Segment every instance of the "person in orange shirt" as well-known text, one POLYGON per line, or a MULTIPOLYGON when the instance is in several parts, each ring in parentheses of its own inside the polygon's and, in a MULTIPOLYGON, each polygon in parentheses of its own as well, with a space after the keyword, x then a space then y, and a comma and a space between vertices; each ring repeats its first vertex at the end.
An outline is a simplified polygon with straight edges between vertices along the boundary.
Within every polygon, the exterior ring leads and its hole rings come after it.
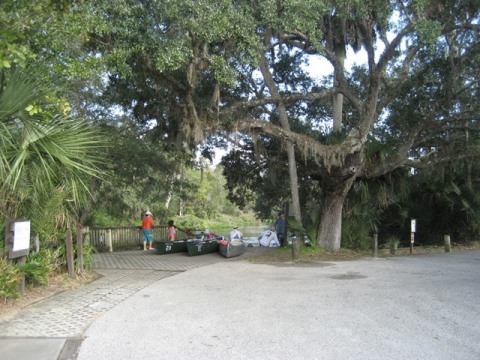
POLYGON ((153 231, 152 227, 154 226, 154 223, 151 211, 147 211, 142 221, 143 238, 144 250, 145 251, 149 249, 154 251, 153 242, 153 236, 152 238, 153 231))

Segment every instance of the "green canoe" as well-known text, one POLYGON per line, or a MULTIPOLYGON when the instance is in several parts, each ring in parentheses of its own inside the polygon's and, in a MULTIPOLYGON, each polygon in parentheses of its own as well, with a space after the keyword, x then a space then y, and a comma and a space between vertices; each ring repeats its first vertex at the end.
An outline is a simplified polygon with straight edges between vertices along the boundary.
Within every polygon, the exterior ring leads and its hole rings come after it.
POLYGON ((196 240, 189 239, 187 240, 179 240, 167 242, 158 241, 154 241, 154 245, 156 252, 156 254, 161 254, 159 255, 174 253, 187 252, 187 244, 192 243, 198 241, 196 240))
POLYGON ((209 253, 218 252, 219 250, 219 245, 217 240, 202 240, 200 241, 196 240, 198 241, 188 243, 187 246, 187 250, 189 255, 192 256, 201 255, 209 253))

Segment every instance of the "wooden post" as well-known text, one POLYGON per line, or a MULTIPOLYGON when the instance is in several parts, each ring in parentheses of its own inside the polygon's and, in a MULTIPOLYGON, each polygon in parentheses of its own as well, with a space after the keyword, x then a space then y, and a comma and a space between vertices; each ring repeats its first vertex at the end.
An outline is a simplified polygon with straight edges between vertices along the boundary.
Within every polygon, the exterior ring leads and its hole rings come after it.
MULTIPOLYGON (((298 260, 299 256, 301 243, 300 244, 301 239, 294 234, 293 238, 292 239, 292 260, 294 261, 298 260)), ((284 240, 285 242, 287 241, 287 237, 286 235, 284 240)))
POLYGON ((38 233, 35 233, 33 237, 33 241, 35 248, 34 252, 39 252, 40 250, 40 244, 39 237, 38 233))
POLYGON ((444 239, 445 251, 447 253, 451 252, 451 245, 450 236, 448 235, 444 235, 444 239))
POLYGON ((81 273, 84 271, 83 250, 83 229, 80 225, 77 229, 76 239, 77 245, 77 272, 81 273))
MULTIPOLYGON (((304 243, 304 234, 300 230, 300 234, 298 234, 298 231, 294 230, 292 240, 292 260, 297 261, 300 257, 300 250, 304 243)), ((283 243, 285 247, 288 243, 288 232, 287 228, 288 217, 293 209, 293 204, 291 207, 289 203, 285 203, 284 208, 284 216, 285 220, 284 229, 284 235, 283 243)))
POLYGON ((414 233, 412 231, 411 235, 410 248, 410 254, 414 253, 413 252, 414 237, 414 233))
POLYGON ((373 235, 373 255, 375 258, 378 257, 378 235, 379 234, 375 233, 373 235))
POLYGON ((84 239, 83 240, 84 245, 90 245, 90 230, 88 226, 84 227, 83 226, 83 231, 85 235, 84 239))
MULTIPOLYGON (((25 219, 17 219, 19 220, 8 219, 5 228, 4 252, 3 256, 11 263, 21 265, 26 263, 26 258, 30 251, 31 238, 30 227, 30 222, 25 219), (16 223, 19 223, 18 228, 17 227, 16 223)), ((25 295, 25 276, 21 274, 17 286, 18 291, 21 295, 25 295)))
MULTIPOLYGON (((9 259, 9 256, 11 244, 13 242, 13 238, 11 230, 13 230, 11 228, 13 221, 12 219, 8 219, 6 223, 5 230, 4 243, 3 256, 5 259, 9 259)), ((11 261, 12 260, 8 261, 11 262, 11 261)))
POLYGON ((394 256, 395 254, 395 239, 396 238, 392 237, 390 239, 390 255, 394 256))
MULTIPOLYGON (((19 280, 17 289, 20 295, 24 295, 25 293, 25 277, 26 276, 22 275, 19 280)), ((26 263, 26 258, 27 257, 23 256, 16 259, 15 262, 17 265, 21 265, 26 263)))
POLYGON ((411 219, 411 230, 410 247, 410 254, 414 253, 413 252, 413 248, 415 235, 416 229, 416 219, 411 219))
POLYGON ((113 252, 112 235, 112 231, 113 230, 109 229, 107 231, 107 245, 109 249, 109 252, 113 252))
POLYGON ((74 265, 73 246, 73 242, 71 229, 67 229, 66 240, 66 246, 67 266, 69 278, 74 276, 74 265))

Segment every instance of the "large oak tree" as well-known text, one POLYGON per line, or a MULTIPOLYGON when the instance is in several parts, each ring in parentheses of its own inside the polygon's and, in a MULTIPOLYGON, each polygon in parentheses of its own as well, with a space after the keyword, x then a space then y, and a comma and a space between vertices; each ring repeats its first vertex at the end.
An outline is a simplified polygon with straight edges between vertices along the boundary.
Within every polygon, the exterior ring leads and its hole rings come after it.
MULTIPOLYGON (((478 56, 478 4, 474 1, 400 1, 236 0, 143 0, 100 0, 83 4, 77 11, 85 15, 85 34, 91 56, 103 58, 108 67, 109 85, 106 92, 111 102, 119 104, 136 119, 183 147, 188 144, 194 146, 212 134, 242 133, 256 142, 261 137, 275 138, 287 154, 290 184, 295 216, 301 220, 296 171, 298 160, 309 162, 311 178, 318 182, 322 194, 316 199, 321 209, 316 243, 328 249, 339 250, 341 243, 342 210, 345 199, 356 179, 377 177, 404 166, 414 167, 456 157, 460 153, 444 151, 446 142, 435 141, 459 126, 476 128, 477 122, 471 104, 463 98, 472 99, 478 86, 474 77, 478 56), (323 58, 331 65, 332 82, 328 88, 317 82, 316 74, 296 71, 282 72, 282 63, 299 56, 303 59, 323 58), (362 48, 367 59, 363 70, 352 74, 344 66, 344 47, 354 43, 357 50, 362 48), (343 96, 345 106, 341 132, 328 142, 319 129, 338 117, 339 94, 343 96), (319 104, 328 109, 333 99, 337 99, 335 109, 325 116, 318 116, 319 112, 307 112, 297 117, 291 109, 319 104), (400 97, 412 103, 409 114, 398 114, 393 107, 400 97), (370 156, 366 149, 373 140, 383 145, 381 156, 370 156), (337 21, 346 39, 340 39, 328 19, 337 21), (296 75, 309 78, 308 85, 296 86, 296 75), (435 67, 446 70, 439 79, 431 68, 435 67), (302 122, 312 127, 291 126, 302 122), (420 92, 426 86, 428 91, 420 92)), ((476 152, 470 150, 462 156, 474 156, 476 152)))

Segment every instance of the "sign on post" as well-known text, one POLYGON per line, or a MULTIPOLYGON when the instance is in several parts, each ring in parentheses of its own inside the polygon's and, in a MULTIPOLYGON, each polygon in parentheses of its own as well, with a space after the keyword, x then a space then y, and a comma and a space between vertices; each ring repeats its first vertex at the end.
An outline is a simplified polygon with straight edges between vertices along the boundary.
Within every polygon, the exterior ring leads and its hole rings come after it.
MULTIPOLYGON (((26 257, 30 251, 30 221, 25 219, 20 219, 18 220, 8 220, 5 232, 5 252, 10 260, 16 259, 15 261, 19 264, 25 263, 26 257)), ((25 276, 21 276, 18 286, 19 294, 25 294, 25 276)))
POLYGON ((412 219, 411 222, 411 231, 410 248, 410 254, 412 254, 413 250, 414 239, 414 235, 416 231, 416 219, 412 219))
POLYGON ((9 220, 7 224, 6 233, 6 242, 5 244, 8 249, 8 255, 9 259, 19 258, 28 255, 30 251, 30 221, 25 219, 21 219, 17 220, 9 220))

